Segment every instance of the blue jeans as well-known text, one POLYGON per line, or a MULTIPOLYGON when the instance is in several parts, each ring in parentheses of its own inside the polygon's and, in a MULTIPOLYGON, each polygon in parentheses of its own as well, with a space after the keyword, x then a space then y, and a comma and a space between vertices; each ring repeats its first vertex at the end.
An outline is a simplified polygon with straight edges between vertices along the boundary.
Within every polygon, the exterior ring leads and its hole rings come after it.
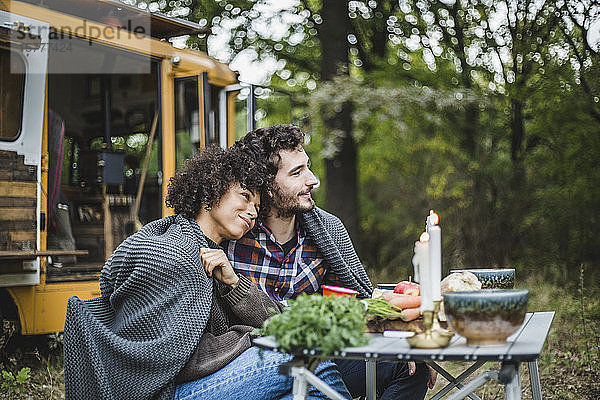
MULTIPOLYGON (((409 375, 408 363, 402 362, 386 362, 380 361, 376 363, 376 375, 377 393, 380 400, 396 399, 409 400, 423 400, 428 390, 427 385, 429 378, 429 370, 425 363, 417 363, 415 374, 409 375)), ((361 360, 335 359, 334 361, 338 366, 340 372, 347 387, 353 398, 358 397, 365 396, 366 390, 366 362, 361 360)))
MULTIPOLYGON (((236 399, 253 400, 292 399, 293 378, 279 374, 278 369, 280 365, 290 360, 291 356, 267 350, 263 351, 263 358, 261 362, 257 347, 251 347, 223 368, 208 376, 192 381, 177 385, 174 400, 207 400, 212 399, 219 400, 236 399)), ((349 400, 350 396, 345 386, 336 365, 329 360, 318 365, 314 374, 349 400)), ((308 399, 327 399, 324 395, 314 387, 310 385, 308 399)))

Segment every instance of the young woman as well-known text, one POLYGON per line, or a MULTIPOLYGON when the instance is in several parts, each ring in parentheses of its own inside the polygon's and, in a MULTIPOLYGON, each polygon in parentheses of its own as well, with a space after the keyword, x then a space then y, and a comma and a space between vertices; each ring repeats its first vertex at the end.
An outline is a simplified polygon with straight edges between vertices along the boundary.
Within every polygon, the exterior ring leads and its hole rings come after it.
MULTIPOLYGON (((73 297, 69 299, 65 327, 65 386, 67 399, 237 399, 276 399, 290 396, 293 380, 278 373, 278 365, 289 360, 288 356, 266 351, 260 359, 257 348, 251 347, 250 332, 264 322, 278 306, 247 278, 234 272, 219 244, 223 240, 238 239, 254 226, 260 208, 260 194, 265 191, 268 180, 265 166, 239 148, 228 149, 208 148, 187 161, 171 180, 166 201, 177 214, 150 223, 122 243, 108 260, 100 275, 101 297, 85 301, 73 297)), ((331 386, 349 397, 338 371, 330 361, 317 367, 316 373, 331 386)), ((325 397, 313 389, 310 396, 317 398, 325 397)))

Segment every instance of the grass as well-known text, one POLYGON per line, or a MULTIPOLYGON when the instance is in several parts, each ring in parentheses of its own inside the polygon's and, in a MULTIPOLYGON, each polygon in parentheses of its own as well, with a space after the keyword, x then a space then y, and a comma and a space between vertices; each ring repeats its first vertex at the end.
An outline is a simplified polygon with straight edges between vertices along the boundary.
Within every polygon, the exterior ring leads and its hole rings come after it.
MULTIPOLYGON (((530 289, 529 311, 555 311, 556 315, 539 362, 539 367, 543 398, 551 399, 596 400, 600 398, 600 287, 595 280, 581 277, 567 283, 556 283, 556 279, 548 279, 547 274, 533 273, 519 273, 517 287, 530 289)), ((31 376, 23 385, 24 392, 13 391, 9 394, 4 388, 0 392, 0 400, 9 399, 64 399, 64 380, 61 335, 55 335, 32 337, 13 335, 0 354, 0 370, 10 372, 16 375, 24 367, 31 367, 31 376)), ((504 399, 503 387, 497 383, 490 382, 478 390, 477 394, 484 400, 504 399)), ((371 275, 373 282, 393 282, 404 278, 393 277, 387 270, 371 275)), ((522 368, 522 386, 524 399, 531 399, 531 392, 527 367, 522 368)), ((465 364, 457 363, 444 363, 444 367, 456 375, 465 368, 465 364)), ((439 375, 436 387, 429 395, 442 388, 448 382, 439 375)), ((498 363, 487 363, 486 368, 499 368, 498 363)))
POLYGON ((16 376, 22 368, 31 368, 30 377, 23 385, 23 391, 15 390, 1 390, 0 399, 28 399, 35 400, 39 399, 50 400, 64 399, 64 383, 62 341, 62 334, 40 336, 13 336, 0 354, 0 370, 12 373, 16 376))

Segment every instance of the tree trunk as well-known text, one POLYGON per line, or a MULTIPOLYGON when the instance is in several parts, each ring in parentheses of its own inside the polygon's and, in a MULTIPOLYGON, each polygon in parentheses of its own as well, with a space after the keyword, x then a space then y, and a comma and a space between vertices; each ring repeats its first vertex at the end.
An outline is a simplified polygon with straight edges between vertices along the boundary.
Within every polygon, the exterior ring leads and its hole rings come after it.
POLYGON ((511 159, 514 163, 518 163, 521 158, 521 151, 524 135, 523 101, 513 98, 511 101, 510 120, 511 128, 511 159))
MULTIPOLYGON (((356 168, 357 152, 356 145, 350 133, 342 141, 342 147, 337 155, 334 158, 325 160, 326 174, 326 186, 327 210, 340 218, 344 223, 355 245, 358 243, 359 223, 357 193, 357 173, 356 168)), ((339 129, 347 132, 351 131, 351 109, 349 105, 346 105, 336 118, 328 121, 328 129, 339 129)))
MULTIPOLYGON (((355 243, 358 239, 358 207, 357 184, 357 153, 356 144, 352 135, 351 109, 349 105, 344 105, 341 111, 334 116, 324 121, 326 130, 341 130, 344 134, 341 148, 333 158, 326 160, 326 187, 327 207, 328 211, 336 215, 343 221, 355 243)), ((323 2, 321 13, 323 20, 320 30, 320 39, 322 48, 321 69, 321 77, 323 81, 329 80, 338 74, 348 74, 349 60, 349 47, 347 39, 347 35, 350 30, 350 20, 348 14, 348 2, 343 0, 329 0, 323 2)))

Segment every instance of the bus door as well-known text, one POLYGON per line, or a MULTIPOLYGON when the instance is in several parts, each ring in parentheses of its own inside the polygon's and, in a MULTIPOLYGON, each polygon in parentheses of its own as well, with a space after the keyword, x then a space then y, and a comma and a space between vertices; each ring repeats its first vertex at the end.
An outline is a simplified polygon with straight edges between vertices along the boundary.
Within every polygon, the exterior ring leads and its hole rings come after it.
MULTIPOLYGON (((65 62, 57 51, 49 55, 48 94, 48 140, 49 164, 48 192, 52 194, 48 199, 48 249, 53 251, 88 252, 81 255, 72 254, 53 257, 47 268, 47 283, 78 280, 95 280, 106 260, 118 245, 140 225, 161 217, 161 200, 162 168, 160 155, 161 139, 160 127, 159 62, 144 55, 96 43, 91 47, 83 40, 74 37, 69 43, 84 55, 84 62, 91 59, 103 67, 99 70, 80 69, 75 71, 64 68, 65 62), (109 69, 107 59, 113 67, 109 69)), ((72 63, 81 61, 78 56, 72 63)))
POLYGON ((200 75, 191 75, 187 76, 178 76, 174 78, 174 121, 175 143, 175 169, 179 169, 183 165, 184 161, 192 156, 201 148, 205 146, 206 140, 203 124, 204 116, 203 112, 202 79, 200 75))
POLYGON ((293 94, 284 90, 244 83, 240 83, 223 87, 219 95, 220 102, 223 106, 221 110, 221 120, 229 123, 228 133, 234 131, 232 135, 234 141, 242 138, 246 133, 256 129, 279 123, 288 123, 300 125, 301 121, 295 116, 293 94), (226 103, 227 108, 223 107, 226 103), (231 124, 235 121, 235 125, 231 124))
POLYGON ((40 248, 40 230, 45 230, 45 217, 40 206, 43 187, 41 183, 42 155, 42 135, 44 123, 44 108, 48 47, 49 24, 9 12, 0 10, 0 287, 39 284, 40 278, 40 258, 34 255, 40 248))
POLYGON ((253 131, 256 127, 255 118, 256 105, 254 93, 255 85, 241 84, 234 84, 222 88, 219 92, 219 96, 221 129, 229 131, 233 140, 237 140, 244 136, 247 132, 253 131), (246 98, 242 105, 239 100, 239 97, 246 98), (244 116, 245 111, 245 120, 243 120, 244 116))
POLYGON ((211 145, 216 145, 225 148, 233 143, 232 126, 233 118, 228 118, 228 93, 225 88, 209 82, 208 73, 204 72, 197 75, 176 76, 174 81, 175 113, 175 158, 176 169, 180 168, 185 160, 190 157, 201 148, 211 145))
POLYGON ((206 145, 216 144, 224 148, 231 146, 235 140, 235 126, 239 124, 235 110, 234 101, 236 95, 239 90, 239 85, 220 86, 209 82, 208 75, 205 71, 202 75, 202 80, 204 116, 204 128, 206 145))

